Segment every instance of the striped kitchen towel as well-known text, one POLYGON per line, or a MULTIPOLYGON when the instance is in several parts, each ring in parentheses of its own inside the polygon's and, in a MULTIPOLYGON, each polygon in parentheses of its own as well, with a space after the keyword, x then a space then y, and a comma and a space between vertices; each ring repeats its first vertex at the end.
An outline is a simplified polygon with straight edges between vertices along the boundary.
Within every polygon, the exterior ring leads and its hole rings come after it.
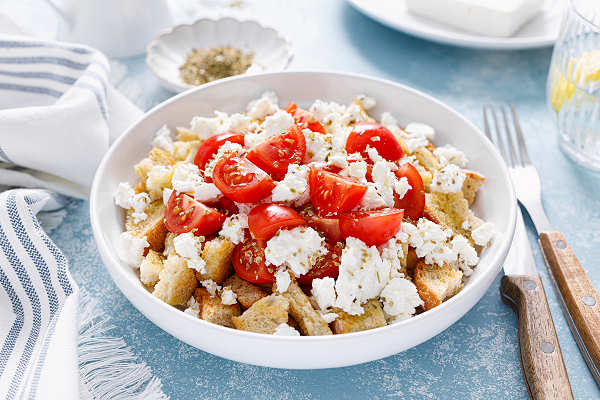
POLYGON ((108 83, 109 63, 103 54, 87 46, 42 40, 30 37, 0 34, 0 186, 41 187, 72 196, 83 198, 87 197, 96 167, 114 139, 141 115, 141 111, 125 98, 108 83))

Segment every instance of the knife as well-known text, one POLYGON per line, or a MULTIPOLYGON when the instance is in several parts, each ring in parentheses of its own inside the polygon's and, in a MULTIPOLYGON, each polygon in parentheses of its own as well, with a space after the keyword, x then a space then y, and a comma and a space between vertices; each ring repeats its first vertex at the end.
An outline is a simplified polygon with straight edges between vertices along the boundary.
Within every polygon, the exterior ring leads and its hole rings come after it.
POLYGON ((571 388, 552 318, 541 279, 536 269, 535 263, 527 236, 521 212, 519 210, 513 241, 504 265, 505 276, 501 280, 500 292, 503 300, 515 310, 518 320, 518 336, 520 359, 524 378, 531 398, 536 400, 543 399, 573 399, 571 388))

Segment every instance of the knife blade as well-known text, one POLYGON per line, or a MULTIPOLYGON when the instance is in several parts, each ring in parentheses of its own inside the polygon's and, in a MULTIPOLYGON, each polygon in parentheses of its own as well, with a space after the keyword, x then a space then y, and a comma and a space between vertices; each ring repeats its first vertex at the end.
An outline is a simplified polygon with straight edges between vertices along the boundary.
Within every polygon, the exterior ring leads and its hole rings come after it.
POLYGON ((513 241, 504 265, 505 276, 502 278, 500 290, 503 300, 515 310, 518 320, 518 337, 520 358, 523 374, 530 396, 534 399, 573 399, 571 388, 555 329, 540 276, 537 271, 521 213, 519 210, 513 241))

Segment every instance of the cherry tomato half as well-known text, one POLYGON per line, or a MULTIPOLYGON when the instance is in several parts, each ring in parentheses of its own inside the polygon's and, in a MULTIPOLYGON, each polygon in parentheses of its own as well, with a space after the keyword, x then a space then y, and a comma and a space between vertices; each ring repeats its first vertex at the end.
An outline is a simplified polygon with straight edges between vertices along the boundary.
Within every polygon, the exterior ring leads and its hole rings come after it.
POLYGON ((398 178, 406 177, 411 188, 400 200, 397 195, 395 199, 395 208, 402 209, 404 210, 404 215, 415 221, 419 219, 423 215, 425 204, 425 197, 423 181, 420 174, 412 164, 408 163, 403 163, 395 173, 398 178))
POLYGON ((339 226, 339 218, 335 217, 322 217, 318 216, 313 207, 308 207, 300 213, 305 220, 307 221, 308 225, 320 233, 331 243, 336 243, 342 240, 342 237, 339 226))
POLYGON ((275 184, 270 176, 247 159, 233 155, 221 158, 215 167, 213 173, 214 183, 223 194, 232 200, 239 203, 255 203, 264 198, 270 195, 275 184))
POLYGON ((306 225, 306 221, 292 208, 286 206, 275 204, 262 204, 253 208, 248 215, 248 226, 250 231, 255 239, 267 241, 275 235, 280 228, 292 228, 298 226, 302 226, 306 225))
POLYGON ((285 110, 294 117, 294 120, 296 124, 301 130, 307 128, 314 132, 325 133, 326 132, 322 124, 315 118, 313 114, 305 110, 298 107, 296 103, 290 102, 287 106, 285 110))
POLYGON ((216 232, 221 228, 226 217, 218 211, 195 200, 187 194, 173 191, 168 201, 165 213, 165 227, 171 232, 178 234, 189 232, 193 232, 196 236, 204 235, 209 235, 216 232))
POLYGON ((297 280, 302 286, 311 286, 313 280, 319 278, 321 279, 327 277, 337 278, 339 273, 339 268, 341 260, 341 255, 343 246, 340 242, 334 245, 327 243, 328 253, 320 257, 312 268, 305 274, 298 277, 297 280))
POLYGON ((367 185, 361 183, 356 180, 334 173, 312 167, 310 170, 309 175, 310 198, 313 205, 319 215, 327 217, 336 216, 351 209, 359 203, 367 190, 367 185))
POLYGON ((368 160, 369 158, 366 150, 367 146, 377 149, 380 156, 389 161, 396 161, 403 157, 404 152, 399 142, 396 138, 393 133, 383 126, 376 123, 365 122, 355 125, 346 142, 346 150, 348 154, 359 152, 368 160))
POLYGON ((374 245, 381 245, 396 235, 401 226, 404 211, 391 208, 377 210, 350 212, 342 215, 340 218, 340 228, 343 238, 354 237, 361 240, 369 246, 374 245))
POLYGON ((243 145, 244 143, 244 135, 239 133, 231 132, 225 132, 211 136, 201 144, 196 153, 194 160, 194 164, 202 171, 204 171, 206 165, 222 145, 226 142, 231 142, 243 145))
POLYGON ((265 261, 264 248, 254 240, 249 240, 239 244, 234 249, 232 257, 232 263, 236 272, 240 278, 252 283, 259 284, 266 284, 274 281, 274 273, 277 268, 272 265, 266 266, 265 261))
POLYGON ((306 143, 305 138, 301 131, 296 126, 292 126, 291 128, 284 132, 275 136, 271 137, 264 142, 257 145, 246 155, 247 159, 262 169, 270 174, 277 180, 283 179, 287 171, 289 164, 293 163, 300 164, 304 158, 306 151, 306 143))

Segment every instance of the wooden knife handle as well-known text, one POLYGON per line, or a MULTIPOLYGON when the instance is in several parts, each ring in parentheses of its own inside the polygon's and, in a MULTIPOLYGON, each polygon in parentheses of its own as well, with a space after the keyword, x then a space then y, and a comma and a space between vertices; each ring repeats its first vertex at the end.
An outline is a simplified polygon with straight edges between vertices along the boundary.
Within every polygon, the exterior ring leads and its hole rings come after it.
POLYGON ((531 398, 536 400, 557 399, 565 400, 573 399, 571 388, 559 344, 541 280, 539 276, 506 276, 502 277, 500 290, 503 300, 515 309, 518 319, 518 331, 519 351, 523 373, 531 398))
POLYGON ((560 232, 553 231, 551 232, 541 232, 539 236, 540 245, 546 262, 557 285, 573 323, 577 329, 587 352, 583 348, 584 355, 593 365, 589 366, 596 377, 600 366, 600 298, 589 278, 565 238, 560 232))

